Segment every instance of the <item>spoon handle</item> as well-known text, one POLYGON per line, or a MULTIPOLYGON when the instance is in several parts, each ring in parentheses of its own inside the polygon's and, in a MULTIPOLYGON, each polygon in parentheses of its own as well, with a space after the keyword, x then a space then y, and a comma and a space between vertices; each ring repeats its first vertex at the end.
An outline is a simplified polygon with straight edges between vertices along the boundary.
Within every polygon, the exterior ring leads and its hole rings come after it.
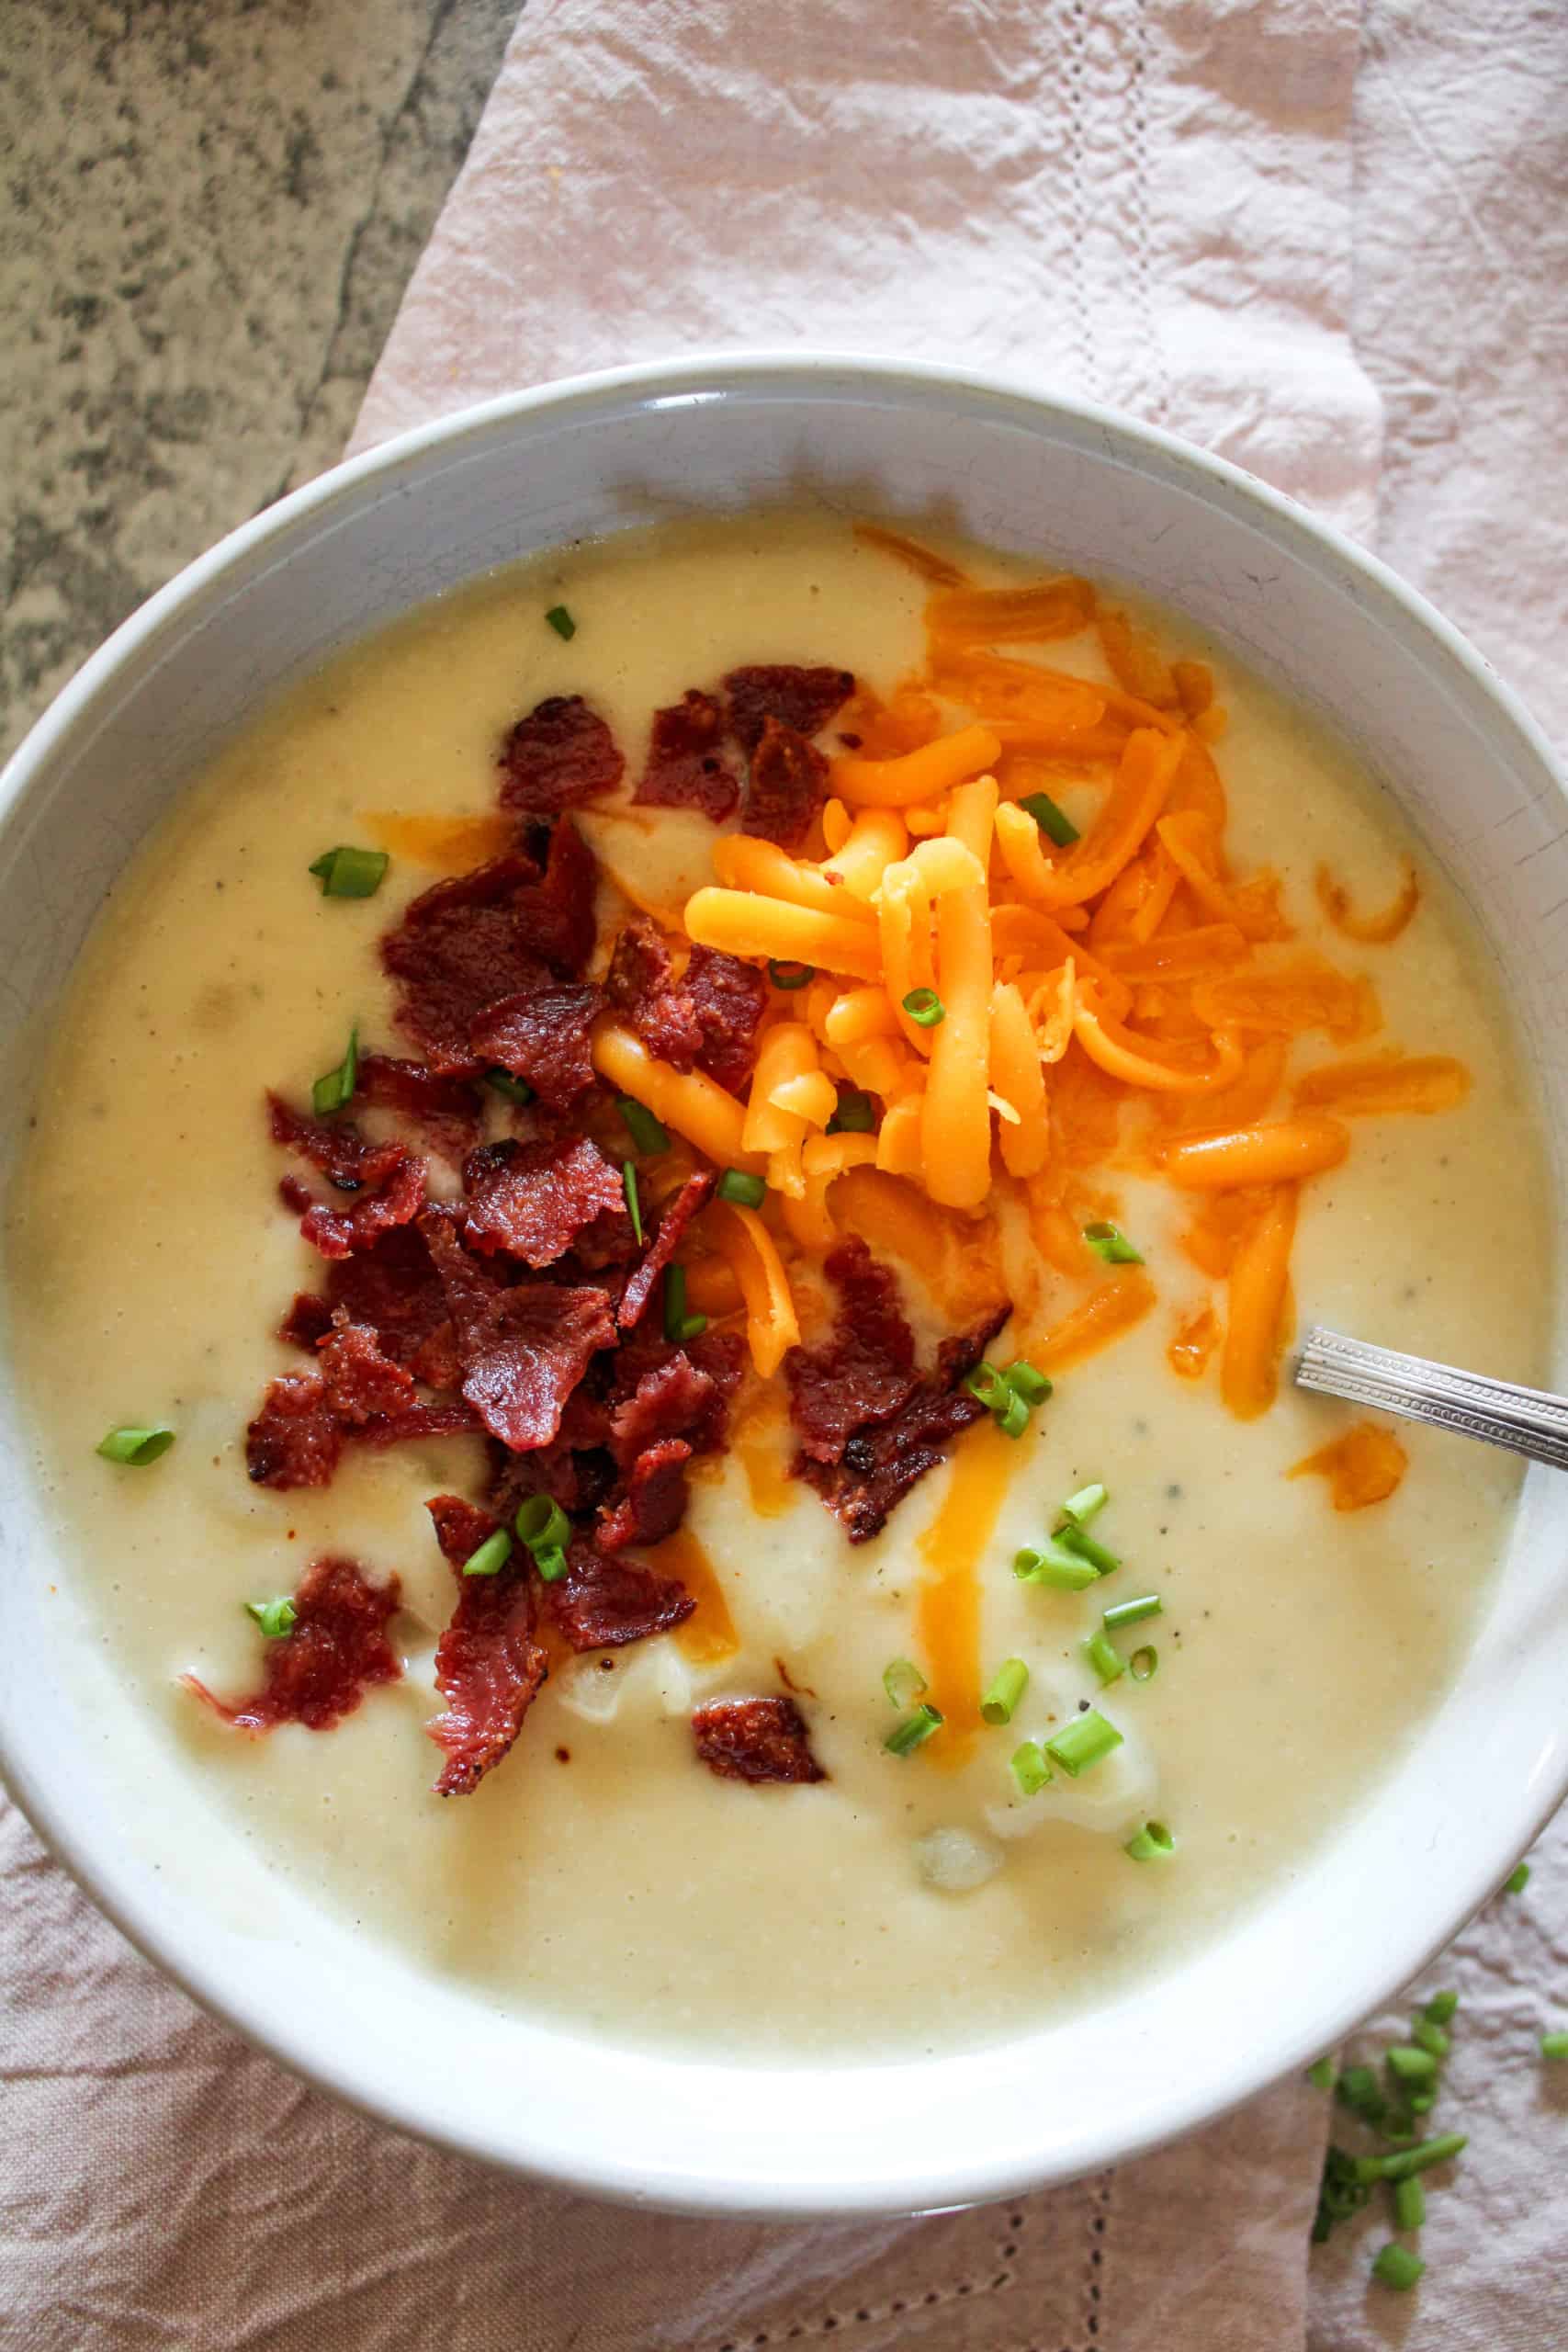
POLYGON ((1568 1398, 1382 1348, 1316 1327, 1308 1331, 1294 1370, 1298 1385, 1481 1440, 1558 1468, 1568 1468, 1568 1398))

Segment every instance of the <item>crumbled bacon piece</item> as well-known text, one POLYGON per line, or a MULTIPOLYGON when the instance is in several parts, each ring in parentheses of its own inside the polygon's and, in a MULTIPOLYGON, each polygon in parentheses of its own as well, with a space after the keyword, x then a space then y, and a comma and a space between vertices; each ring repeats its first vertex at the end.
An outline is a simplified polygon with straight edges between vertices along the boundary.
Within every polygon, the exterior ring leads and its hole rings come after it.
POLYGON ((524 815, 549 818, 613 792, 621 781, 626 762, 606 722, 579 695, 548 697, 513 727, 503 743, 501 757, 503 777, 499 795, 502 808, 524 815))
POLYGON ((801 844, 826 794, 829 764, 821 752, 801 733, 771 716, 764 722, 761 737, 750 760, 742 814, 743 831, 792 850, 801 844))
POLYGON ((715 698, 699 690, 688 690, 680 704, 659 709, 654 715, 646 769, 632 798, 639 805, 690 808, 718 822, 731 814, 739 797, 739 779, 722 755, 726 729, 725 710, 715 698))
POLYGON ((500 1000, 474 1021, 468 1035, 472 1050, 481 1063, 499 1067, 525 1080, 547 1107, 566 1110, 594 1080, 590 1047, 592 1023, 604 1002, 602 989, 589 983, 527 990, 500 1000))
POLYGON ((695 1453, 710 1452, 721 1442, 725 1401, 712 1377, 697 1366, 683 1350, 671 1348, 637 1379, 635 1388, 615 1406, 609 1417, 609 1443, 618 1464, 628 1473, 643 1452, 669 1438, 685 1438, 695 1453))
MULTIPOLYGON (((539 881, 519 899, 518 918, 530 951, 543 959, 558 980, 578 980, 593 949, 597 933, 595 904, 599 869, 592 852, 570 819, 565 817, 551 830, 545 868, 539 881)), ((491 1000, 513 990, 497 986, 491 1000)))
POLYGON ((607 1425, 600 1408, 580 1388, 568 1403, 557 1438, 548 1444, 522 1454, 512 1453, 491 1442, 493 1468, 487 1499, 501 1520, 511 1521, 522 1500, 537 1494, 547 1494, 570 1517, 590 1513, 606 1498, 617 1482, 618 1471, 604 1442, 607 1425))
POLYGON ((322 1121, 296 1110, 279 1095, 269 1091, 266 1097, 270 1134, 275 1142, 304 1158, 319 1170, 337 1191, 351 1194, 379 1184, 406 1155, 404 1147, 394 1140, 375 1145, 364 1136, 352 1120, 341 1117, 322 1121))
POLYGON ((791 1697, 773 1697, 714 1702, 695 1710, 691 1720, 699 1759, 718 1777, 749 1782, 816 1783, 828 1778, 812 1755, 807 1724, 791 1697))
POLYGON ((536 1270, 551 1265, 602 1217, 620 1221, 629 1243, 634 1239, 626 1209, 623 1178, 591 1141, 583 1139, 525 1147, 508 1140, 483 1148, 469 1158, 464 1172, 468 1204, 463 1233, 469 1247, 487 1255, 504 1250, 536 1270))
POLYGON ((764 974, 726 952, 699 945, 693 947, 681 986, 694 1006, 703 1040, 695 1056, 696 1066, 733 1093, 739 1093, 750 1079, 754 1059, 756 1033, 767 1002, 767 987, 764 974))
POLYGON ((329 1330, 319 1343, 318 1353, 330 1407, 338 1419, 360 1426, 375 1416, 398 1415, 412 1402, 414 1383, 410 1374, 384 1353, 376 1332, 366 1325, 352 1323, 341 1309, 329 1330))
POLYGON ((355 1438, 378 1449, 403 1442, 414 1442, 459 1434, 478 1434, 480 1427, 477 1415, 466 1403, 455 1402, 409 1405, 390 1416, 376 1416, 350 1432, 355 1438))
POLYGON ((653 1545, 676 1532, 684 1518, 688 1498, 685 1466, 692 1457, 692 1447, 680 1438, 662 1439, 638 1454, 633 1463, 619 1499, 603 1512, 595 1532, 598 1544, 606 1551, 617 1551, 631 1544, 653 1545))
POLYGON ((335 1310, 343 1309, 352 1323, 367 1325, 377 1333, 383 1352, 434 1386, 455 1385, 456 1376, 441 1381, 427 1363, 425 1351, 447 1322, 446 1295, 419 1227, 408 1225, 384 1233, 371 1248, 331 1265, 324 1296, 299 1293, 278 1335, 299 1345, 313 1348, 332 1325, 335 1310))
POLYGON ((456 1167, 479 1140, 482 1123, 479 1101, 472 1087, 463 1080, 434 1071, 422 1062, 362 1051, 358 1058, 355 1099, 371 1107, 395 1113, 412 1124, 428 1147, 456 1167))
POLYGON ((821 666, 773 664, 743 666, 729 673, 723 682, 728 699, 730 729, 748 752, 755 751, 770 717, 805 737, 814 736, 829 723, 855 691, 855 680, 852 673, 821 666))
POLYGON ((383 1585, 372 1585, 354 1560, 326 1555, 310 1563, 294 1592, 295 1623, 287 1634, 265 1644, 264 1687, 250 1697, 231 1702, 221 1702, 194 1676, 186 1674, 182 1680, 231 1727, 260 1734, 286 1722, 298 1722, 315 1731, 327 1729, 355 1709, 368 1688, 399 1679, 402 1668, 385 1632, 400 1600, 400 1581, 394 1575, 383 1585))
POLYGON ((683 1073, 690 1071, 705 1040, 694 1001, 674 979, 672 959, 656 926, 647 916, 636 915, 629 920, 617 937, 604 984, 608 999, 625 1012, 649 1049, 683 1073))
POLYGON ((557 1435, 564 1408, 595 1351, 614 1343, 615 1327, 607 1298, 598 1288, 559 1286, 541 1281, 508 1288, 497 1283, 461 1246, 447 1219, 428 1216, 420 1224, 444 1283, 463 1371, 461 1391, 491 1432, 515 1452, 544 1445, 557 1435))
POLYGON ((840 1306, 829 1340, 819 1348, 792 1348, 783 1365, 790 1395, 790 1413, 806 1455, 829 1465, 840 1460, 846 1442, 856 1430, 891 1419, 908 1398, 916 1384, 914 1336, 901 1311, 897 1278, 889 1268, 874 1259, 863 1239, 852 1237, 840 1243, 828 1256, 824 1269, 839 1293, 840 1306))
POLYGON ((447 1707, 426 1728, 448 1758, 434 1785, 439 1795, 467 1793, 508 1754, 548 1669, 546 1653, 535 1639, 537 1606, 534 1582, 515 1553, 494 1577, 464 1577, 461 1566, 498 1526, 490 1513, 452 1496, 438 1496, 427 1503, 442 1551, 457 1573, 459 1595, 455 1614, 437 1644, 434 1678, 447 1707))
POLYGON ((246 1428, 247 1473, 254 1483, 279 1489, 330 1485, 343 1450, 344 1432, 321 1376, 313 1373, 280 1375, 268 1385, 260 1410, 246 1428))
POLYGON ((645 1310, 662 1274, 672 1259, 690 1220, 708 1199, 717 1180, 715 1170, 694 1173, 664 1208, 653 1240, 626 1285, 616 1312, 617 1324, 625 1330, 636 1324, 645 1310))
POLYGON ((568 1551, 566 1574, 543 1587, 546 1606, 559 1631, 577 1652, 624 1645, 674 1628, 693 1612, 695 1604, 681 1581, 625 1559, 607 1557, 590 1539, 574 1539, 568 1551))
POLYGON ((426 1199, 424 1162, 398 1149, 392 1167, 378 1184, 359 1193, 350 1209, 341 1210, 315 1201, 305 1210, 300 1226, 301 1236, 328 1259, 342 1260, 372 1248, 384 1234, 410 1224, 417 1216, 426 1199))

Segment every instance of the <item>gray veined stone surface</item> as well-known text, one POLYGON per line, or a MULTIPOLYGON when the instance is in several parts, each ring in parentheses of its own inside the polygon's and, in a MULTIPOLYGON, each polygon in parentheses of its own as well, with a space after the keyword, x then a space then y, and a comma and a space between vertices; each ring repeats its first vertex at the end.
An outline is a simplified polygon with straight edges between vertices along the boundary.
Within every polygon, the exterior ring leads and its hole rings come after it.
POLYGON ((0 638, 0 752, 8 752, 50 697, 120 619, 202 548, 337 457, 408 277, 466 151, 518 10, 518 0, 4 0, 0 22, 0 314, 6 321, 0 420, 0 544, 5 548, 0 638))

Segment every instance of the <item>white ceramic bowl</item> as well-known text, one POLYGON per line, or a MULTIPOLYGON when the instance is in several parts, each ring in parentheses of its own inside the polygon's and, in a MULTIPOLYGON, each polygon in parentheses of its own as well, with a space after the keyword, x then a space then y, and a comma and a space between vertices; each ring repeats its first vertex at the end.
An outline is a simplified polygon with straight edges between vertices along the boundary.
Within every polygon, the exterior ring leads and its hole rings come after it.
MULTIPOLYGON (((489 403, 339 469, 241 529, 154 598, 88 664, 31 735, 0 786, 0 1088, 14 1151, 50 1011, 106 888, 192 772, 277 688, 436 592, 537 548, 682 512, 804 500, 941 524, 1166 598, 1348 735, 1465 894, 1495 946, 1536 1064, 1559 1167, 1567 1084, 1568 842, 1561 787, 1538 732, 1479 658, 1435 613, 1357 548, 1226 464, 1105 413, 949 371, 852 359, 751 356, 632 369, 489 403)), ((1458 1686, 1355 1818, 1265 1904, 1199 1958, 1086 2018, 975 2053, 868 2067, 711 2064, 607 2047, 489 2011, 455 1984, 433 1984, 277 1886, 255 1854, 240 1857, 242 1904, 220 1910, 202 1880, 202 1840, 215 1833, 174 1751, 151 1737, 136 1770, 114 1760, 62 1669, 73 1575, 39 1491, 15 1396, 0 1414, 0 1762, 31 1820, 122 1928, 202 2000, 314 2080, 395 2123, 506 2165, 615 2196, 692 2210, 784 2213, 909 2210, 997 2197, 1117 2159, 1198 2123, 1316 2054, 1413 1973, 1493 1889, 1568 1787, 1567 1484, 1532 1471, 1506 1566, 1458 1686)))

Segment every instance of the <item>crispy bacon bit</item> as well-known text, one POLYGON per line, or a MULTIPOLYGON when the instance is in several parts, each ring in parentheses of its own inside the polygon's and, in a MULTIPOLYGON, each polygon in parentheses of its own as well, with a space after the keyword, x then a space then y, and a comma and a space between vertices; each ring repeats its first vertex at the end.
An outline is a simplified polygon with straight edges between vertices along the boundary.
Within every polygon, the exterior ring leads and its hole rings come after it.
POLYGON ((368 1326, 378 1336, 383 1352, 434 1386, 456 1385, 456 1370, 448 1380, 438 1379, 425 1353, 447 1320, 446 1295, 421 1231, 412 1226, 397 1227, 382 1235, 370 1249, 331 1265, 324 1296, 299 1294, 278 1336, 298 1345, 313 1348, 332 1325, 335 1310, 343 1309, 351 1322, 368 1326))
POLYGON ((424 1063, 375 1053, 360 1053, 355 1098, 370 1107, 395 1113, 412 1124, 426 1145, 456 1167, 479 1140, 482 1123, 479 1098, 468 1082, 431 1070, 424 1063))
POLYGON ((807 1724, 791 1697, 770 1697, 713 1702, 695 1711, 691 1719, 698 1757, 717 1777, 752 1783, 816 1783, 828 1778, 811 1752, 807 1724))
POLYGON ((562 1634, 576 1651, 621 1646, 671 1629, 694 1612, 694 1603, 682 1582, 628 1560, 607 1557, 590 1539, 578 1538, 569 1547, 567 1574, 543 1587, 547 1609, 562 1634))
MULTIPOLYGON (((551 831, 545 871, 537 885, 520 898, 518 914, 527 945, 562 980, 579 979, 595 944, 597 930, 595 910, 598 867, 592 852, 570 818, 559 820, 551 831)), ((511 991, 498 987, 492 993, 495 998, 511 991)))
POLYGON ((677 1531, 684 1517, 688 1499, 685 1466, 692 1455, 692 1447, 682 1440, 671 1437, 649 1447, 634 1460, 622 1498, 601 1515, 595 1538, 605 1551, 617 1551, 631 1544, 654 1545, 677 1531))
POLYGON ((187 1674, 181 1679, 231 1726, 260 1735, 285 1722, 298 1722, 313 1730, 326 1730, 355 1709, 368 1688, 400 1679, 401 1668, 385 1630, 400 1600, 397 1576, 379 1586, 371 1584, 353 1559, 327 1555, 311 1562, 294 1592, 295 1623, 288 1634, 265 1644, 264 1688, 248 1698, 228 1703, 218 1699, 197 1678, 187 1674))
POLYGON ((897 1281, 891 1270, 874 1259, 863 1239, 851 1238, 839 1244, 827 1258, 825 1270, 839 1293, 840 1306, 830 1339, 821 1348, 793 1348, 784 1361, 792 1418, 805 1453, 819 1464, 831 1464, 841 1459, 847 1440, 857 1430, 889 1420, 908 1400, 916 1385, 914 1336, 901 1311, 897 1281))
POLYGON ((503 743, 500 761, 504 774, 499 796, 503 808, 526 816, 552 817, 615 791, 624 775, 625 760, 606 722, 580 695, 548 697, 512 728, 503 743))
POLYGON ((694 1058, 698 1067, 732 1092, 739 1092, 750 1078, 754 1059, 756 1033, 768 1000, 764 974, 726 952, 699 945, 693 948, 682 984, 694 1009, 703 1040, 694 1058))
POLYGON ((601 1408, 580 1388, 564 1411, 560 1433, 547 1445, 519 1455, 511 1453, 492 1442, 492 1475, 486 1499, 500 1519, 510 1521, 522 1500, 536 1494, 547 1494, 571 1517, 592 1512, 609 1495, 619 1478, 616 1467, 604 1442, 607 1426, 601 1408))
POLYGON ((743 831, 791 849, 800 845, 826 793, 828 764, 825 758, 805 736, 772 717, 766 719, 750 766, 742 816, 743 831))
POLYGON ((666 1206, 651 1245, 627 1282, 617 1309, 616 1321, 623 1329, 630 1329, 641 1317, 666 1267, 670 1264, 690 1221, 709 1197, 716 1181, 716 1171, 706 1170, 692 1175, 666 1206))
POLYGON ((716 1382, 682 1350, 671 1348, 637 1379, 636 1386, 615 1405, 609 1417, 609 1444, 618 1464, 628 1473, 644 1451, 673 1436, 686 1439, 694 1453, 713 1452, 721 1442, 725 1402, 716 1382))
POLYGON ((448 1758, 434 1786, 441 1796, 468 1792, 509 1751, 548 1669, 546 1653, 535 1639, 537 1603, 533 1581, 514 1555, 493 1577, 463 1577, 462 1566, 499 1524, 490 1513, 454 1496, 443 1495, 427 1502, 441 1549, 458 1574, 459 1595, 456 1613, 436 1645, 435 1679, 447 1708, 426 1727, 448 1758))
POLYGON ((637 915, 625 925, 617 939, 604 983, 608 999, 625 1012, 649 1049, 684 1073, 689 1072, 705 1039, 694 1000, 675 982, 671 957, 655 924, 646 916, 637 915))
POLYGON ((620 1175, 592 1143, 586 1139, 525 1147, 505 1140, 472 1154, 463 1172, 468 1203, 463 1234, 469 1247, 486 1255, 504 1250, 537 1271, 555 1262, 598 1220, 610 1217, 625 1227, 626 1242, 634 1242, 620 1175))
POLYGON ((356 1439, 379 1449, 397 1443, 423 1442, 458 1434, 478 1434, 481 1424, 468 1405, 454 1401, 441 1404, 412 1405, 389 1417, 374 1417, 350 1433, 356 1439))
POLYGON ((444 1283, 463 1372, 461 1391, 491 1432, 514 1452, 544 1445, 557 1435, 564 1408, 596 1350, 614 1344, 615 1327, 606 1295, 599 1289, 530 1283, 505 1289, 464 1250, 446 1218, 427 1216, 420 1224, 444 1283))
POLYGON ((318 1351, 329 1403, 337 1419, 360 1426, 375 1416, 399 1415, 412 1403, 414 1383, 410 1374, 383 1352, 377 1333, 367 1325, 354 1324, 340 1308, 327 1335, 320 1341, 318 1351))
POLYGON ((852 673, 825 667, 777 664, 743 666, 729 673, 723 682, 728 699, 730 729, 748 752, 755 752, 770 718, 805 737, 814 736, 827 725, 855 691, 855 680, 852 673))
POLYGON ((975 1332, 941 1343, 936 1370, 919 1379, 904 1406, 892 1419, 851 1436, 836 1466, 817 1462, 802 1451, 795 1458, 793 1472, 811 1485, 844 1527, 852 1543, 864 1543, 879 1533, 893 1508, 916 1483, 944 1458, 941 1448, 978 1419, 985 1409, 961 1385, 1012 1311, 1005 1303, 975 1332))
POLYGON ((717 823, 731 814, 739 797, 739 779, 722 755, 726 729, 724 709, 715 698, 698 690, 688 690, 680 704, 661 708, 654 713, 647 766, 633 796, 636 804, 694 808, 717 823))
POLYGON ((484 1065, 500 1067, 526 1080, 545 1105, 564 1111, 594 1082, 589 1041, 592 1021, 604 1003, 603 990, 588 983, 525 991, 501 999, 476 1020, 469 1030, 472 1051, 484 1065))
POLYGON ((254 1483, 278 1489, 328 1486, 333 1476, 343 1449, 344 1434, 321 1377, 314 1372, 279 1376, 268 1385, 259 1412, 246 1429, 247 1473, 254 1483))
POLYGON ((342 1260, 372 1248, 384 1234, 409 1224, 417 1216, 426 1199, 424 1162, 396 1148, 396 1158, 387 1175, 375 1188, 362 1192, 348 1210, 339 1210, 322 1203, 311 1203, 301 1218, 301 1236, 328 1259, 342 1260))

